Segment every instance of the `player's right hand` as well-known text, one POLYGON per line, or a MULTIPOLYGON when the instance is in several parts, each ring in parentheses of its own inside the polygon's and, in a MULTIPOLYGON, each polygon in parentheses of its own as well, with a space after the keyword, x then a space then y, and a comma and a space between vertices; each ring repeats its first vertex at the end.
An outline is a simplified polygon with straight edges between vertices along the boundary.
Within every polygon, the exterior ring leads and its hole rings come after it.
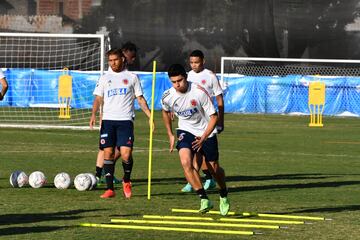
POLYGON ((169 140, 170 146, 169 152, 173 152, 174 147, 175 143, 175 137, 176 136, 173 135, 169 136, 169 140))
POLYGON ((95 116, 91 116, 89 123, 89 126, 91 130, 92 130, 95 125, 96 121, 96 117, 95 116))

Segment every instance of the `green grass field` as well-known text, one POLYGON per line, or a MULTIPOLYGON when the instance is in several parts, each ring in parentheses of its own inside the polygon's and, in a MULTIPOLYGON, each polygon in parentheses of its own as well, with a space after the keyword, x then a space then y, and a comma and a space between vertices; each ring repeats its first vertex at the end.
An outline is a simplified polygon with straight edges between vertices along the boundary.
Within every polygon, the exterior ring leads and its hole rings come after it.
MULTIPOLYGON (((135 125, 135 137, 133 183, 133 196, 131 200, 125 200, 119 190, 116 198, 107 200, 100 199, 99 195, 103 193, 103 186, 94 191, 80 192, 73 188, 66 190, 58 190, 52 184, 55 174, 62 171, 68 172, 73 178, 79 173, 95 171, 98 135, 97 131, 0 129, 0 158, 1 162, 0 175, 0 239, 186 239, 299 239, 303 240, 314 239, 359 239, 360 217, 360 123, 358 118, 324 118, 325 128, 308 128, 309 117, 249 115, 226 114, 226 129, 219 137, 221 164, 226 170, 232 210, 239 213, 244 212, 272 213, 332 218, 334 221, 313 221, 308 225, 288 225, 288 229, 271 230, 267 229, 255 229, 264 235, 241 236, 218 234, 91 228, 79 227, 80 222, 109 223, 111 218, 142 219, 143 214, 200 216, 197 214, 180 214, 170 213, 172 208, 199 209, 199 198, 194 194, 184 194, 179 191, 185 183, 177 152, 169 154, 167 138, 160 117, 160 112, 156 112, 156 129, 153 142, 153 164, 152 195, 151 200, 147 200, 148 144, 149 135, 147 121, 142 113, 138 113, 135 125), (9 183, 9 176, 13 170, 22 170, 29 174, 33 171, 40 170, 46 174, 49 183, 42 189, 22 188, 12 188, 9 183)), ((218 209, 218 195, 215 190, 208 195, 218 209)), ((117 164, 117 176, 122 177, 122 167, 117 164)), ((239 229, 219 227, 213 229, 254 230, 247 228, 239 229)))

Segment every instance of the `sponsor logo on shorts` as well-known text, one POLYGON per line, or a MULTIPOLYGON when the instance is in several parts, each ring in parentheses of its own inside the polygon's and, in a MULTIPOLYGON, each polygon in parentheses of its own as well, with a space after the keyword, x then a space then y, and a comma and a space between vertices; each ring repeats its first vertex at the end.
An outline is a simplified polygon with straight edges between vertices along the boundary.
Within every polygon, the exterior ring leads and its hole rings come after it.
POLYGON ((101 134, 100 137, 103 138, 108 137, 108 134, 101 134))

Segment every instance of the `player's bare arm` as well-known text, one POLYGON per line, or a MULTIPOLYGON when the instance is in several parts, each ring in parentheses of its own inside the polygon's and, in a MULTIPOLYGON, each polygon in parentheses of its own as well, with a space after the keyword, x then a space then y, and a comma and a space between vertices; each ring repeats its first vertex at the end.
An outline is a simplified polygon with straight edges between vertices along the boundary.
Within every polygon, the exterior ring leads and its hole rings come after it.
POLYGON ((217 113, 215 113, 210 116, 210 120, 206 129, 202 136, 198 136, 194 142, 192 142, 192 148, 198 152, 201 148, 204 142, 213 131, 216 126, 218 119, 217 113))
POLYGON ((1 78, 0 81, 1 86, 2 84, 2 88, 0 94, 0 101, 3 100, 4 97, 8 89, 8 84, 5 78, 1 78))
POLYGON ((152 128, 153 132, 155 130, 155 126, 154 122, 150 123, 150 121, 151 113, 147 103, 144 97, 141 95, 142 96, 138 96, 137 98, 139 105, 142 110, 146 115, 149 119, 149 125, 152 124, 152 128))
POLYGON ((92 109, 92 113, 89 124, 91 130, 95 126, 96 120, 96 113, 99 111, 100 107, 101 106, 103 101, 101 96, 96 96, 94 100, 92 109))
POLYGON ((174 148, 175 142, 175 137, 172 130, 172 120, 170 116, 170 112, 169 112, 162 110, 162 116, 169 139, 170 146, 169 151, 172 152, 174 148))
POLYGON ((217 127, 217 133, 221 133, 224 129, 224 105, 223 94, 221 94, 216 96, 216 99, 218 107, 218 119, 216 129, 217 127))

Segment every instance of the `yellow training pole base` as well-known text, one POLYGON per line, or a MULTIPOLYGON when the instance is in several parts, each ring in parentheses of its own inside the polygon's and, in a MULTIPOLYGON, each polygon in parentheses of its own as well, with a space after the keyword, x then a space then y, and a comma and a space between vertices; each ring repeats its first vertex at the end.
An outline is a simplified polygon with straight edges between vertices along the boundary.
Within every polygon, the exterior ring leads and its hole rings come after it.
POLYGON ((322 127, 325 125, 321 124, 315 124, 311 123, 310 122, 309 127, 322 127))

